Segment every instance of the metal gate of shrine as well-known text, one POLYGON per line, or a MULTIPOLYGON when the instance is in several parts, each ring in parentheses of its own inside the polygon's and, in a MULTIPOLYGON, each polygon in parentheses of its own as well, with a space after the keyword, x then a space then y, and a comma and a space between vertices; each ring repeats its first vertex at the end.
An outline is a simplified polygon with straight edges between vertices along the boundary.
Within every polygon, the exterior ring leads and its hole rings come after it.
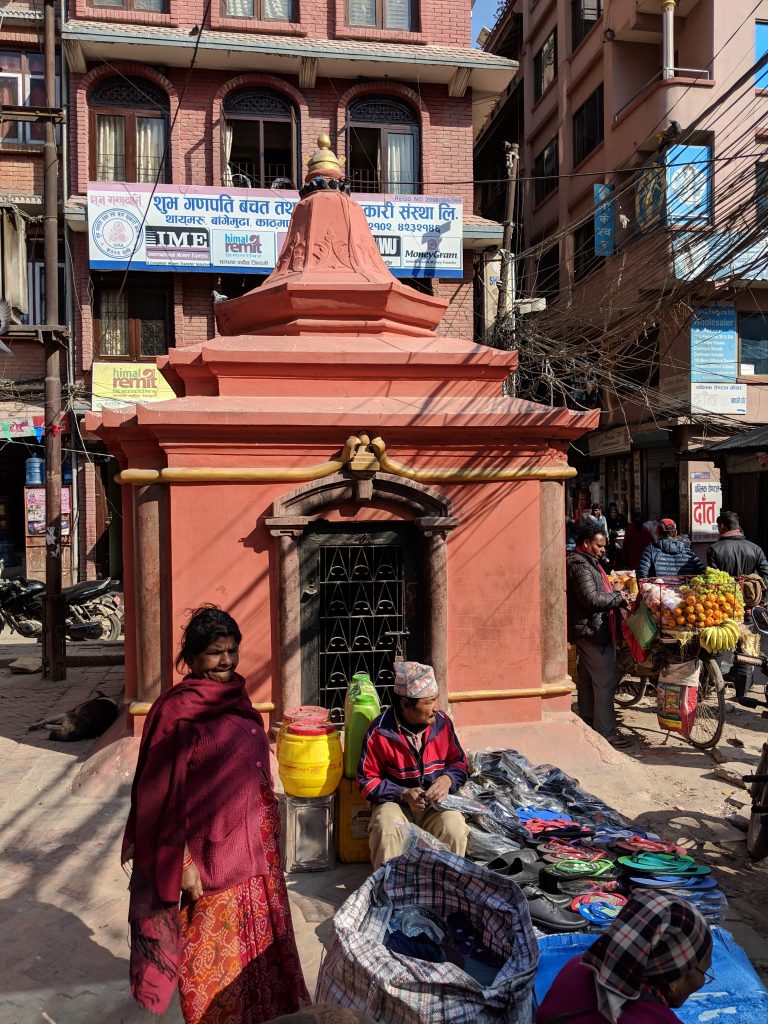
POLYGON ((418 660, 422 657, 422 645, 418 584, 419 575, 420 537, 411 523, 336 525, 321 521, 307 528, 301 539, 301 640, 302 702, 329 707, 333 721, 342 721, 345 692, 355 672, 367 672, 375 683, 382 704, 390 704, 394 660, 399 645, 405 657, 418 660))

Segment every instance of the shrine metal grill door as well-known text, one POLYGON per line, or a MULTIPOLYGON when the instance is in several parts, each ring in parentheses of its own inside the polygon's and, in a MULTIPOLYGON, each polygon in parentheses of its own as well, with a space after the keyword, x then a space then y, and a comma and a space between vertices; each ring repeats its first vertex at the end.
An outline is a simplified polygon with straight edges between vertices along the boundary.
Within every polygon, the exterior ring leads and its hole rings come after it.
POLYGON ((301 540, 301 571, 302 701, 330 708, 332 721, 342 722, 345 692, 355 672, 367 672, 375 683, 382 705, 391 704, 393 665, 399 641, 405 658, 420 661, 423 649, 419 603, 420 535, 411 524, 388 524, 380 529, 369 523, 354 526, 323 523, 308 527, 301 540))

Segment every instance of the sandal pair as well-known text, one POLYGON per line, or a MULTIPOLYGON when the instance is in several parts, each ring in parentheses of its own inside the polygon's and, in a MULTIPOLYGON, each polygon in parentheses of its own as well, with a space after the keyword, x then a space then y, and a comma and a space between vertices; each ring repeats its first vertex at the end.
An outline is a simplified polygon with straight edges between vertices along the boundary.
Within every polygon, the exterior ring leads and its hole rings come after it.
POLYGON ((641 853, 634 856, 623 856, 618 858, 618 863, 632 872, 646 873, 659 876, 698 877, 711 874, 711 868, 705 865, 697 864, 693 858, 684 855, 657 853, 641 853))

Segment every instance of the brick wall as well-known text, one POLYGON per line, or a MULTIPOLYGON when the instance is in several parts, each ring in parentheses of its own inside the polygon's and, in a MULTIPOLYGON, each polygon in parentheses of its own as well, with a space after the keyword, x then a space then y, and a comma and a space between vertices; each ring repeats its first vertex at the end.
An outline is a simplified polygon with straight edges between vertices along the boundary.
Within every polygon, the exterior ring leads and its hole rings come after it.
POLYGON ((254 18, 234 18, 225 16, 223 3, 212 0, 209 17, 203 21, 207 0, 167 0, 167 13, 157 13, 96 7, 87 0, 73 0, 68 9, 68 19, 191 28, 202 24, 207 32, 222 30, 229 32, 255 32, 273 35, 304 36, 326 39, 362 39, 465 47, 470 45, 471 0, 415 0, 417 11, 416 32, 401 32, 351 27, 345 24, 345 0, 294 0, 298 13, 298 21, 290 22, 260 21, 254 18))

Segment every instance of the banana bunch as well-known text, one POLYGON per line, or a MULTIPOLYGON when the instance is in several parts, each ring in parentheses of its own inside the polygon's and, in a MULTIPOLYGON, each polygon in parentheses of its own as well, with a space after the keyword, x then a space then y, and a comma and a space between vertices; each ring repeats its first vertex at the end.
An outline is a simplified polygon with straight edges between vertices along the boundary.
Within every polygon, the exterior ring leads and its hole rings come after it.
POLYGON ((714 654, 733 649, 740 637, 740 630, 738 622, 733 619, 726 619, 721 624, 702 628, 699 634, 700 646, 709 653, 714 654))

